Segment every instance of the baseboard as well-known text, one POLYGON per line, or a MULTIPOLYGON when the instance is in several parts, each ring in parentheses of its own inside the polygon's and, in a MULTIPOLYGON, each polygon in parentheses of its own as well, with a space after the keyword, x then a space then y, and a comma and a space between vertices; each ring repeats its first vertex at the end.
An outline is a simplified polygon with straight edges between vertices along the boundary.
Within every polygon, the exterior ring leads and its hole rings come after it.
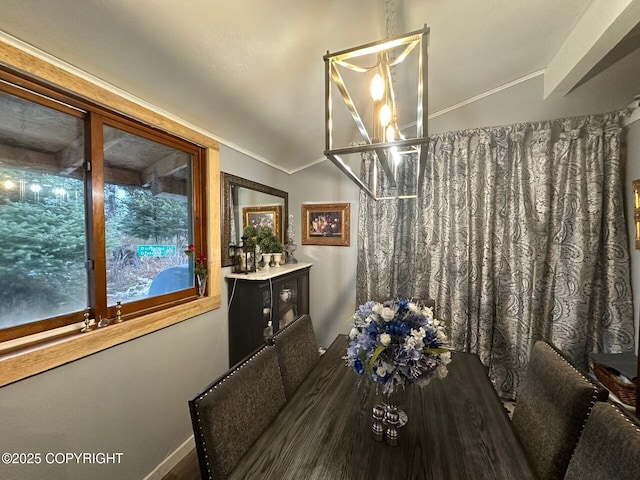
POLYGON ((187 440, 168 456, 152 471, 142 480, 160 480, 165 476, 183 459, 195 448, 195 442, 194 437, 192 434, 187 440))

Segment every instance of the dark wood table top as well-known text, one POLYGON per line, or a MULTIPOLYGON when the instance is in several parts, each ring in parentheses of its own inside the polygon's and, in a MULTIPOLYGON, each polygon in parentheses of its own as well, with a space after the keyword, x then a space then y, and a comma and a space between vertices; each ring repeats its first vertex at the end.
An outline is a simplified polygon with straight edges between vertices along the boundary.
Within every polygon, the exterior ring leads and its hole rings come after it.
POLYGON ((395 447, 373 440, 371 433, 371 413, 373 405, 380 402, 367 382, 358 383, 358 377, 341 358, 346 353, 347 337, 339 336, 273 422, 250 449, 232 473, 230 479, 325 480, 351 479, 384 480, 431 479, 508 479, 521 480, 536 478, 524 452, 511 426, 510 420, 488 378, 486 369, 476 355, 454 352, 447 377, 443 380, 434 379, 424 389, 413 385, 408 388, 404 402, 400 407, 408 413, 408 424, 399 429, 399 444, 395 447))

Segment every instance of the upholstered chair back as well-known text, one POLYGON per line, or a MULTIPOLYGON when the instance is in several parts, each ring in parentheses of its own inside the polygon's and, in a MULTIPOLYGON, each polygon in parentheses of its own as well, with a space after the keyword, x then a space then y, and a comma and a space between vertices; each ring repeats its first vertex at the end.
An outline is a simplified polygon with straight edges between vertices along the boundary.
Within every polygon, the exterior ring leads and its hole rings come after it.
POLYGON ((593 408, 568 467, 565 478, 567 480, 635 480, 640 479, 640 425, 637 420, 611 403, 598 402, 593 408))
POLYGON ((189 404, 201 474, 203 479, 223 479, 227 477, 239 460, 274 418, 286 402, 275 346, 265 346, 226 373, 191 400, 189 404))
POLYGON ((274 336, 274 341, 280 366, 286 399, 289 399, 303 380, 317 363, 319 359, 318 347, 313 328, 311 317, 306 313, 288 325, 274 336))
POLYGON ((513 414, 513 425, 540 478, 547 480, 562 479, 591 409, 597 400, 606 400, 608 394, 605 389, 594 384, 554 347, 544 341, 537 341, 533 347, 526 372, 516 400, 516 404, 513 414))

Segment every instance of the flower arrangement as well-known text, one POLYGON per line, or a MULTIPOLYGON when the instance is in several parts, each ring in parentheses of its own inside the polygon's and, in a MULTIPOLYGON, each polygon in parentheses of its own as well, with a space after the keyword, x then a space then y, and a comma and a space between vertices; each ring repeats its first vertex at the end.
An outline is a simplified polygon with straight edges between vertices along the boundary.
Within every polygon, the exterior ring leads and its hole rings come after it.
POLYGON ((369 301, 358 307, 353 317, 354 323, 349 335, 350 340, 345 358, 348 364, 358 375, 370 377, 377 385, 381 386, 383 394, 390 395, 398 386, 413 383, 426 386, 434 375, 443 379, 447 374, 447 366, 451 360, 450 351, 446 348, 447 338, 443 322, 435 317, 431 308, 419 305, 407 299, 392 299, 381 303, 369 301))
POLYGON ((187 250, 184 250, 184 253, 188 256, 194 259, 194 273, 198 276, 207 276, 207 259, 205 255, 201 254, 196 256, 196 248, 194 244, 190 244, 187 250))

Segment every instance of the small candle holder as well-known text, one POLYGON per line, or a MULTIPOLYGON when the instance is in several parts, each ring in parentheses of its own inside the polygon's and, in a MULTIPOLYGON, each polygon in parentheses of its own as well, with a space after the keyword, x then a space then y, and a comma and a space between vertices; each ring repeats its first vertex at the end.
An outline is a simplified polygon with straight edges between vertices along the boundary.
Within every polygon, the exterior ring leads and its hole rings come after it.
POLYGON ((398 445, 399 432, 398 431, 399 417, 398 413, 396 408, 396 410, 387 410, 385 413, 385 418, 387 427, 385 431, 385 437, 386 443, 390 446, 394 447, 398 445))
POLYGON ((385 412, 382 406, 378 405, 373 407, 372 414, 372 433, 374 440, 379 442, 384 440, 384 436, 385 428, 383 424, 383 419, 385 412))
POLYGON ((122 322, 121 311, 121 301, 117 301, 116 304, 116 314, 115 323, 120 323, 122 322))
POLYGON ((90 312, 90 307, 86 307, 83 315, 84 319, 84 326, 81 330, 82 334, 90 331, 93 330, 93 326, 91 325, 90 312))

